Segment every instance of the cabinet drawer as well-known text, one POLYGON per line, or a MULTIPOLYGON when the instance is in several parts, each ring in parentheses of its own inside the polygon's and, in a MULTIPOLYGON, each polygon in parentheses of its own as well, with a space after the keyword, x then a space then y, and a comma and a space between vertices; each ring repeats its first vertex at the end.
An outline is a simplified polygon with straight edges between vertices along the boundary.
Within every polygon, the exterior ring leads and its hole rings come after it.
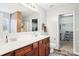
POLYGON ((32 45, 30 45, 25 47, 24 47, 15 51, 15 55, 18 56, 23 56, 27 53, 32 50, 32 45))

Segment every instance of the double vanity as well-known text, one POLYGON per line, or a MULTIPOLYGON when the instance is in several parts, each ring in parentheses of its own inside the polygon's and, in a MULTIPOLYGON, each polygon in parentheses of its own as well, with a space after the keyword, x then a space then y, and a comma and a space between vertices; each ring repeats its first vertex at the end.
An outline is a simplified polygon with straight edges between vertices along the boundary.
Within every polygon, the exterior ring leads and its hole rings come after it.
POLYGON ((32 34, 33 36, 31 36, 30 34, 26 34, 25 32, 24 34, 16 35, 15 36, 12 36, 13 34, 12 34, 8 37, 9 41, 11 40, 11 38, 13 38, 12 41, 4 44, 4 45, 0 46, 0 54, 1 56, 46 56, 49 55, 50 52, 50 38, 49 35, 37 35, 37 36, 36 35, 32 34), (14 37, 16 37, 16 39, 15 40, 13 40, 14 39, 14 37), (26 35, 25 34, 26 34, 26 35))
MULTIPOLYGON (((24 17, 24 13, 23 15, 22 11, 17 10, 17 11, 11 14, 10 14, 9 18, 11 19, 5 19, 5 20, 4 24, 6 26, 2 26, 3 27, 3 31, 2 29, 3 32, 0 32, 0 56, 44 56, 49 55, 50 51, 50 42, 49 37, 50 39, 49 35, 46 34, 46 35, 43 33, 41 35, 41 32, 45 32, 48 32, 46 31, 46 27, 45 26, 45 31, 44 30, 44 26, 43 26, 42 25, 40 22, 39 20, 38 22, 39 17, 32 17, 30 16, 34 16, 34 15, 29 15, 29 17, 26 17, 26 14, 24 17), (37 31, 40 29, 41 29, 43 30, 40 32, 37 31), (40 27, 39 28, 38 23, 40 23, 39 25, 41 25, 42 27, 40 27), (5 24, 6 23, 8 23, 8 25, 6 25, 5 24), (6 22, 7 21, 9 22, 6 22)), ((39 15, 37 12, 35 12, 35 16, 39 15)))
MULTIPOLYGON (((4 14, 2 11, 2 15, 3 19, 2 17, 0 25, 1 25, 1 26, 0 30, 1 28, 0 33, 0 56, 44 56, 49 55, 50 51, 50 41, 49 39, 50 37, 47 32, 47 29, 45 24, 43 23, 41 17, 40 19, 40 14, 39 12, 31 11, 32 14, 28 14, 25 10, 25 14, 23 9, 21 10, 19 9, 15 11, 10 14, 7 13, 6 15, 4 11, 4 14), (8 14, 8 18, 3 16, 7 16, 8 14), (42 34, 40 33, 43 32, 42 34), (47 33, 45 34, 43 33, 47 33)), ((14 6, 16 5, 15 3, 14 6)), ((25 7, 24 9, 26 10, 25 7)), ((24 7, 20 7, 22 8, 24 7)))

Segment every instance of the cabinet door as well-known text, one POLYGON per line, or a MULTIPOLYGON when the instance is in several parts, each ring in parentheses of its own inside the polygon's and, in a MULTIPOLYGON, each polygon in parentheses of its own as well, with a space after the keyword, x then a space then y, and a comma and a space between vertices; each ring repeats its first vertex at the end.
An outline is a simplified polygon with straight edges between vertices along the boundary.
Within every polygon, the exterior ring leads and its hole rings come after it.
POLYGON ((50 37, 46 38, 46 55, 49 55, 50 53, 50 42, 49 38, 50 37))
POLYGON ((34 43, 33 44, 33 49, 34 51, 33 56, 38 56, 38 42, 34 43))
POLYGON ((46 54, 45 52, 46 56, 49 55, 49 46, 47 42, 46 44, 46 48, 45 46, 46 54))
POLYGON ((50 45, 49 40, 49 38, 45 38, 44 40, 43 38, 43 43, 45 46, 44 45, 45 49, 45 54, 46 56, 49 55, 50 47, 49 43, 50 45))
POLYGON ((48 37, 48 52, 50 55, 50 37, 48 37))
POLYGON ((45 56, 45 46, 42 41, 39 41, 39 56, 45 56))
POLYGON ((15 51, 15 55, 18 56, 23 56, 29 52, 32 51, 32 45, 30 45, 25 47, 24 47, 15 51))

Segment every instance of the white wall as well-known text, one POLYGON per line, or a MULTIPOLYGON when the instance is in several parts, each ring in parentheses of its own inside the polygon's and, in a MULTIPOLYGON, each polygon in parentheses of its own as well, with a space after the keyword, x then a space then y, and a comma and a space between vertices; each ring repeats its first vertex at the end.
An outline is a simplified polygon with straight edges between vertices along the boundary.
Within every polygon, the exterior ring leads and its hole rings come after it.
POLYGON ((46 23, 46 13, 42 8, 38 6, 37 8, 38 10, 39 11, 28 16, 26 16, 26 23, 27 23, 25 27, 27 27, 27 31, 32 31, 32 22, 31 24, 33 18, 34 19, 38 19, 38 31, 42 31, 42 24, 45 23, 46 23))
POLYGON ((78 12, 79 8, 78 5, 79 7, 79 5, 69 4, 71 5, 63 5, 59 7, 53 7, 52 9, 48 10, 47 15, 47 21, 48 31, 51 37, 50 40, 51 38, 51 47, 53 48, 57 48, 58 50, 59 46, 58 42, 59 38, 59 32, 58 28, 59 30, 58 25, 58 20, 59 22, 58 18, 59 20, 58 16, 59 14, 70 13, 74 11, 76 12, 76 19, 75 17, 76 21, 76 35, 75 42, 74 41, 75 45, 74 49, 75 47, 75 52, 79 53, 79 47, 78 49, 79 41, 79 10, 78 12))

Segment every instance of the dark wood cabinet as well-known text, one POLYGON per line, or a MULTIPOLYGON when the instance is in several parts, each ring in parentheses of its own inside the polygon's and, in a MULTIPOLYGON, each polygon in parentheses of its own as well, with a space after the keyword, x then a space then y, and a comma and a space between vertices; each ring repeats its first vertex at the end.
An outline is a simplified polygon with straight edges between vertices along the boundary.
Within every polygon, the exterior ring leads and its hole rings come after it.
POLYGON ((15 51, 15 56, 23 56, 29 52, 32 51, 32 45, 28 45, 28 46, 18 49, 15 51))
POLYGON ((35 42, 34 44, 33 42, 33 52, 34 50, 33 56, 38 56, 39 51, 38 46, 39 48, 38 43, 39 42, 35 42))
POLYGON ((34 52, 36 52, 36 48, 32 48, 34 49, 25 54, 25 56, 36 56, 38 55, 34 52))
POLYGON ((50 53, 50 37, 46 38, 48 39, 48 56, 50 53))
POLYGON ((24 55, 27 56, 38 56, 38 51, 39 53, 38 48, 38 42, 34 42, 36 43, 33 43, 33 49, 29 52, 26 54, 24 55))
POLYGON ((13 51, 5 54, 1 56, 48 56, 50 53, 50 42, 49 37, 46 38, 31 44, 27 46, 25 46, 16 50, 13 51))
POLYGON ((50 43, 49 36, 47 39, 46 37, 43 41, 44 46, 45 44, 45 54, 46 56, 49 55, 50 51, 50 43))
POLYGON ((1 56, 14 56, 14 54, 15 56, 14 51, 10 52, 9 52, 1 56))
POLYGON ((45 56, 45 45, 42 40, 40 41, 39 42, 39 56, 45 56))

